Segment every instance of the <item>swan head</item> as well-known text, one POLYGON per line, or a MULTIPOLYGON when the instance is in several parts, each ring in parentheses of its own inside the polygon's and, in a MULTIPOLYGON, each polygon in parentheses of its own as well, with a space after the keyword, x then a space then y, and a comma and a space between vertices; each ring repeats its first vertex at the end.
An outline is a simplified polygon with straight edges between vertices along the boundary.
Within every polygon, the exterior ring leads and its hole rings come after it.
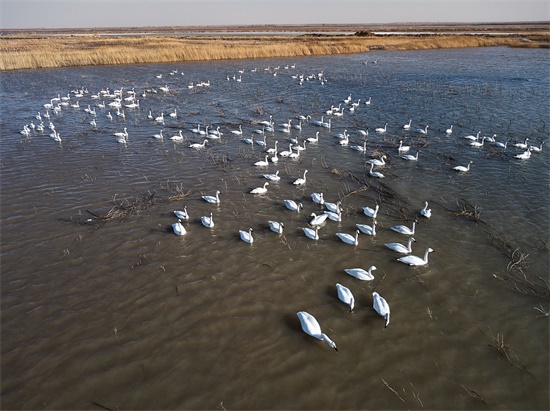
POLYGON ((376 270, 377 270, 377 267, 373 265, 371 266, 370 266, 368 270, 366 271, 370 273, 371 271, 376 270))
POLYGON ((331 347, 338 351, 338 349, 335 343, 324 333, 321 334, 322 340, 323 340, 331 347))

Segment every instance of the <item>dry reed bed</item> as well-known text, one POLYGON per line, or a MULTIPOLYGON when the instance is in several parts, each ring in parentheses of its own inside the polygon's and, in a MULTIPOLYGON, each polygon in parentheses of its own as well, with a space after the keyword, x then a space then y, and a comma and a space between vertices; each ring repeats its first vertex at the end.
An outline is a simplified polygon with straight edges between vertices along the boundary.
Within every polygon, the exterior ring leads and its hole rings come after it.
POLYGON ((284 36, 262 37, 210 37, 206 38, 172 37, 131 37, 127 38, 115 37, 100 38, 95 36, 80 36, 25 38, 0 38, 0 70, 50 68, 74 66, 131 64, 150 63, 284 57, 360 53, 375 49, 398 50, 413 50, 447 48, 499 46, 540 47, 542 42, 530 42, 514 37, 498 37, 447 35, 419 36, 304 36, 292 37, 284 36))

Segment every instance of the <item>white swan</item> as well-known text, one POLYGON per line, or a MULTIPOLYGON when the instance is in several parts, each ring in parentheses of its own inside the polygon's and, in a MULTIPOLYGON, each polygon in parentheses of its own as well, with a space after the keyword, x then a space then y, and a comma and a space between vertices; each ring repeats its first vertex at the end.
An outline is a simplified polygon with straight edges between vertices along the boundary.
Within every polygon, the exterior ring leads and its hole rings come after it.
POLYGON ((394 251, 403 254, 409 254, 413 251, 411 246, 413 241, 415 241, 414 237, 409 237, 407 246, 404 245, 399 243, 388 243, 384 244, 385 246, 394 251))
POLYGON ((372 292, 373 298, 373 307, 376 312, 385 319, 385 328, 387 327, 390 321, 390 308, 388 304, 384 298, 380 296, 377 292, 372 292))
POLYGON ((388 123, 385 123, 385 125, 382 129, 381 127, 375 129, 376 132, 379 133, 386 133, 387 129, 387 127, 388 123))
POLYGON ((417 161, 418 159, 419 154, 420 150, 418 150, 416 154, 416 155, 407 154, 400 157, 403 159, 409 161, 417 161))
POLYGON ((286 199, 284 201, 285 207, 292 211, 298 211, 299 213, 300 208, 304 208, 303 207, 302 203, 296 203, 295 201, 286 199))
POLYGON ((313 229, 308 227, 302 228, 302 229, 307 237, 314 240, 319 240, 319 237, 318 232, 320 228, 320 226, 315 226, 315 228, 313 229))
POLYGON ((529 146, 529 147, 532 152, 536 152, 538 153, 542 152, 542 150, 544 142, 541 142, 539 146, 532 146, 534 145, 529 146))
POLYGON ((128 136, 127 129, 126 127, 125 127, 123 132, 116 132, 112 134, 116 137, 118 137, 121 138, 119 137, 126 138, 128 136))
POLYGON ((290 143, 289 146, 289 150, 285 150, 279 153, 280 156, 283 157, 288 157, 293 153, 292 148, 292 143, 290 143))
POLYGON ((368 270, 365 270, 361 268, 353 268, 345 269, 344 271, 348 274, 360 280, 365 281, 370 281, 374 280, 374 276, 371 271, 378 269, 374 265, 370 267, 369 266, 368 270))
POLYGON ((278 222, 270 220, 271 221, 268 221, 271 231, 275 232, 276 233, 281 234, 283 233, 284 225, 282 222, 278 222))
POLYGON ((161 139, 162 141, 163 137, 163 133, 162 128, 159 133, 160 134, 155 134, 154 133, 153 138, 157 139, 161 139))
POLYGON ((300 146, 298 143, 298 141, 296 141, 296 145, 293 146, 292 149, 298 151, 302 151, 306 150, 306 140, 303 141, 303 146, 300 146))
POLYGON ((474 162, 472 161, 468 161, 470 162, 466 165, 468 166, 457 166, 453 167, 453 170, 460 172, 466 172, 470 170, 470 165, 474 162))
POLYGON ((323 193, 318 193, 316 192, 311 194, 312 201, 317 204, 323 205, 325 202, 323 193))
POLYGON ((411 255, 401 257, 397 260, 410 266, 422 266, 427 264, 428 262, 428 254, 434 250, 430 248, 427 248, 424 255, 424 259, 417 256, 411 255))
POLYGON ((267 192, 267 185, 269 185, 269 182, 265 182, 263 187, 259 187, 255 188, 250 191, 251 194, 263 194, 267 192))
POLYGON ((401 140, 399 144, 398 151, 399 153, 404 152, 408 152, 410 150, 410 146, 403 146, 403 141, 401 140))
POLYGON ((202 216, 201 218, 201 222, 205 227, 210 228, 214 227, 213 214, 211 213, 209 217, 207 216, 202 216))
POLYGON ((295 185, 304 185, 306 182, 306 175, 308 171, 307 168, 304 172, 303 177, 301 178, 296 179, 293 183, 295 185))
POLYGON ((266 155, 264 160, 260 160, 254 163, 254 166, 264 166, 264 167, 269 165, 269 161, 268 160, 269 156, 267 155, 266 155))
POLYGON ((296 159, 300 157, 300 151, 296 151, 298 152, 294 152, 290 153, 288 157, 294 159, 296 159))
POLYGON ((218 190, 217 192, 216 190, 215 196, 208 196, 206 195, 201 197, 206 201, 210 203, 217 204, 219 204, 220 203, 219 194, 222 193, 218 190))
POLYGON ((430 126, 426 125, 424 129, 420 128, 415 130, 416 133, 422 134, 426 135, 427 133, 428 127, 430 126))
POLYGON ((248 231, 243 230, 239 230, 239 233, 241 240, 247 243, 252 244, 253 242, 253 237, 252 235, 253 229, 251 228, 250 227, 248 231))
POLYGON ((520 154, 515 155, 514 157, 517 159, 529 159, 531 156, 531 151, 532 150, 528 149, 526 151, 520 154))
POLYGON ((179 219, 183 220, 187 220, 189 219, 189 215, 187 211, 187 207, 185 206, 184 205, 184 210, 175 210, 174 213, 179 219))
POLYGON ((338 283, 337 282, 336 286, 338 297, 340 300, 350 307, 350 313, 353 312, 354 305, 355 301, 354 297, 351 291, 346 287, 338 283))
POLYGON ((199 124, 197 124, 197 127, 190 130, 192 132, 196 134, 200 134, 201 130, 201 125, 199 124))
POLYGON ((184 227, 181 223, 181 219, 178 219, 178 222, 172 224, 173 231, 176 235, 181 236, 186 234, 186 231, 184 227))
POLYGON ((278 181, 280 180, 279 171, 278 169, 275 174, 264 174, 263 177, 269 180, 274 181, 278 181))
POLYGON ((361 153, 366 153, 366 141, 365 141, 362 146, 358 145, 354 145, 350 146, 350 148, 361 153))
POLYGON ((224 134, 220 132, 220 127, 218 126, 217 125, 216 129, 209 130, 208 134, 208 138, 215 139, 219 139, 224 134))
POLYGON ((269 121, 265 120, 263 121, 261 121, 258 123, 267 127, 272 126, 273 122, 272 124, 272 115, 270 115, 270 119, 269 121))
POLYGON ((365 224, 356 224, 357 228, 359 228, 359 230, 365 234, 369 235, 376 236, 376 232, 375 228, 377 223, 373 220, 372 226, 369 226, 365 224))
POLYGON ((333 203, 327 202, 324 203, 326 209, 334 213, 341 211, 341 203, 339 200, 337 203, 333 203))
POLYGON ((338 351, 336 344, 324 333, 322 333, 320 326, 317 320, 310 314, 304 311, 299 311, 297 315, 300 321, 302 329, 305 333, 313 337, 326 342, 328 345, 338 351))
POLYGON ((243 134, 242 127, 243 126, 239 125, 239 129, 237 130, 231 130, 231 133, 235 135, 241 135, 243 134))
POLYGON ((507 148, 508 140, 504 143, 497 141, 494 143, 497 147, 505 149, 507 148))
POLYGON ((189 146, 189 148, 197 150, 202 149, 204 149, 208 141, 206 138, 203 142, 204 143, 194 143, 189 146))
POLYGON ((390 227, 392 230, 397 232, 401 234, 408 235, 414 235, 415 231, 415 229, 416 221, 414 221, 412 225, 412 228, 410 228, 404 225, 398 225, 390 227))
POLYGON ((331 127, 331 119, 329 118, 328 122, 322 122, 320 125, 321 127, 330 129, 331 127))
POLYGON ((31 135, 30 134, 30 127, 29 129, 28 125, 24 125, 23 129, 20 132, 20 134, 27 136, 31 135))
POLYGON ((482 137, 481 142, 477 141, 473 141, 470 143, 469 144, 470 146, 478 148, 482 147, 484 144, 484 140, 485 142, 486 137, 482 137))
POLYGON ((317 143, 319 140, 319 132, 316 132, 316 136, 314 137, 310 137, 306 139, 307 142, 312 143, 317 143))
POLYGON ((184 137, 181 130, 180 129, 178 134, 171 137, 170 136, 170 140, 175 141, 183 141, 184 137))
POLYGON ((463 138, 474 141, 474 140, 478 140, 481 133, 481 131, 478 131, 477 135, 476 136, 472 135, 467 135, 463 137, 463 138))
POLYGON ((379 210, 379 205, 377 204, 374 209, 371 208, 367 206, 365 207, 363 207, 363 211, 366 216, 369 217, 373 218, 373 219, 377 217, 377 214, 379 210))
POLYGON ((453 125, 449 125, 451 126, 447 129, 446 130, 446 134, 452 134, 453 130, 453 125))
POLYGON ((375 164, 371 164, 370 171, 369 170, 369 175, 372 177, 379 178, 383 178, 385 177, 384 174, 383 174, 379 172, 373 171, 374 165, 375 164))
POLYGON ((312 226, 316 226, 321 225, 325 222, 328 217, 328 215, 324 213, 319 215, 314 214, 316 213, 311 213, 313 214, 309 215, 313 217, 311 221, 308 223, 312 226))
POLYGON ((343 242, 352 245, 357 246, 358 244, 358 238, 360 231, 356 229, 356 233, 355 237, 349 234, 340 232, 335 234, 343 241, 343 242))
POLYGON ((255 128, 254 133, 259 134, 264 134, 265 132, 265 126, 262 126, 262 129, 256 129, 255 128))
POLYGON ((159 117, 158 115, 154 120, 154 121, 158 123, 163 123, 164 125, 164 115, 162 112, 159 117))
POLYGON ((339 208, 336 212, 328 211, 324 211, 325 214, 328 215, 328 218, 334 221, 340 222, 341 220, 342 222, 342 213, 340 209, 339 208))
POLYGON ((274 154, 278 152, 278 141, 275 141, 274 146, 273 148, 270 148, 266 150, 266 153, 269 154, 274 154))
POLYGON ((529 146, 527 146, 527 140, 528 142, 529 138, 525 138, 524 142, 522 143, 515 143, 514 145, 516 148, 525 149, 529 146))
POLYGON ((344 146, 348 146, 349 144, 349 137, 346 133, 346 137, 345 135, 344 139, 338 141, 339 145, 344 146))
POLYGON ((386 155, 381 155, 383 156, 379 159, 370 159, 365 161, 365 164, 371 164, 373 165, 382 167, 383 166, 386 164, 385 159, 387 158, 386 155))
POLYGON ((431 209, 428 209, 428 202, 426 201, 424 206, 420 211, 420 215, 424 216, 422 217, 430 218, 431 216, 431 209))
POLYGON ((408 124, 403 125, 403 129, 408 130, 411 128, 412 120, 411 118, 408 123, 408 124))

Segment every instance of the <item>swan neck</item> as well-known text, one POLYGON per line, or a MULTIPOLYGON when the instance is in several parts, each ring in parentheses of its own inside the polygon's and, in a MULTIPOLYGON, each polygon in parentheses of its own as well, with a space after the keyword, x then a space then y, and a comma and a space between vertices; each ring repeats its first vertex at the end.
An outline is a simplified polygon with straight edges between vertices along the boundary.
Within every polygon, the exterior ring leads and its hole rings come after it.
POLYGON ((426 250, 425 253, 424 257, 424 261, 427 262, 428 260, 428 256, 430 251, 428 250, 426 250))

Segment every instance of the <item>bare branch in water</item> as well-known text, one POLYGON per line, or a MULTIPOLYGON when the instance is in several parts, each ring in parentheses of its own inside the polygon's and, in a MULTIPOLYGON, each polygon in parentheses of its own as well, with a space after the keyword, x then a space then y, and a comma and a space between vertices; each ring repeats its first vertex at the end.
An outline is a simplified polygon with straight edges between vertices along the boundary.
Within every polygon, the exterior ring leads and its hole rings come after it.
POLYGON ((490 340, 489 346, 493 348, 500 356, 512 365, 520 369, 524 369, 525 371, 530 372, 527 368, 512 351, 512 350, 504 341, 504 337, 500 334, 498 332, 496 336, 492 334, 488 335, 484 333, 490 340))
POLYGON ((391 391, 404 403, 406 402, 397 392, 397 391, 390 386, 383 378, 382 380, 383 382, 386 387, 391 391))

